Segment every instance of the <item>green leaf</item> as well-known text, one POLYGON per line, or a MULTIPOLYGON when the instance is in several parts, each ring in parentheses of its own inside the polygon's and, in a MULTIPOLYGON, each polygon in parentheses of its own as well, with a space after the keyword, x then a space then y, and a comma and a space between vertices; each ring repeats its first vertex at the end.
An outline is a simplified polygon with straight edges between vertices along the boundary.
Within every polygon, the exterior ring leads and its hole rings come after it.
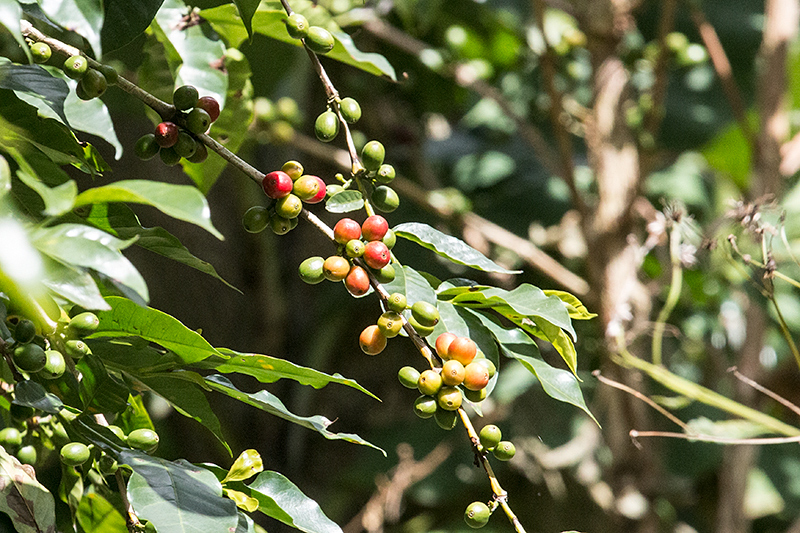
POLYGON ((136 375, 137 379, 154 392, 169 402, 182 415, 192 418, 210 430, 232 456, 232 452, 223 435, 220 422, 211 407, 201 387, 205 385, 201 376, 193 372, 180 371, 153 375, 136 375))
POLYGON ((498 265, 461 240, 441 232, 426 224, 413 222, 401 224, 393 228, 397 236, 410 240, 457 264, 471 267, 481 271, 508 274, 517 274, 521 272, 508 270, 498 265))
POLYGON ((101 359, 93 353, 85 356, 76 364, 76 368, 80 371, 82 378, 80 382, 80 398, 87 412, 96 413, 110 414, 124 411, 127 407, 127 401, 130 389, 109 375, 101 359))
POLYGON ((222 241, 225 238, 214 227, 210 218, 210 209, 204 196, 194 187, 187 185, 178 185, 147 180, 123 180, 109 185, 92 188, 78 195, 75 201, 75 206, 114 202, 128 202, 149 205, 154 207, 171 217, 194 224, 208 231, 222 241))
POLYGON ((102 57, 102 47, 100 37, 100 32, 103 25, 104 13, 101 0, 40 0, 39 5, 51 20, 66 28, 79 34, 87 40, 95 52, 95 57, 102 57))
POLYGON ((8 163, 6 159, 0 154, 0 201, 3 201, 4 197, 11 191, 11 171, 8 163))
POLYGON ((364 205, 364 200, 361 192, 354 190, 346 190, 335 194, 326 201, 325 208, 328 212, 335 213, 346 213, 362 209, 364 205))
POLYGON ((238 513, 235 503, 231 500, 222 496, 222 486, 213 473, 184 461, 171 462, 134 451, 122 451, 117 460, 130 466, 133 470, 127 489, 129 501, 138 516, 152 522, 159 531, 173 533, 202 533, 235 531, 238 521, 238 513))
POLYGON ((356 389, 371 397, 379 400, 379 398, 353 380, 345 378, 339 374, 329 375, 311 368, 301 366, 285 360, 266 355, 254 354, 246 354, 223 348, 218 348, 219 352, 228 357, 220 364, 213 364, 214 370, 224 373, 238 373, 252 376, 262 383, 272 383, 282 379, 292 379, 303 385, 309 385, 317 389, 324 387, 330 383, 335 383, 356 389))
POLYGON ((29 59, 31 59, 30 50, 21 32, 20 23, 22 16, 22 9, 18 0, 0 0, 0 25, 4 26, 13 36, 29 59))
POLYGON ((729 126, 716 135, 701 151, 709 166, 714 169, 730 176, 738 187, 742 190, 746 190, 749 185, 752 160, 750 146, 737 122, 732 122, 729 126))
MULTIPOLYGON (((108 108, 100 98, 94 98, 87 101, 81 100, 76 93, 77 82, 73 80, 67 81, 71 89, 65 100, 65 112, 71 127, 75 130, 91 134, 104 140, 115 148, 115 159, 119 160, 123 152, 123 147, 117 136, 108 108)), ((102 166, 108 166, 103 162, 101 157, 102 166)))
POLYGON ((15 387, 15 394, 13 403, 34 408, 50 414, 58 413, 64 406, 61 400, 55 395, 46 391, 40 384, 30 380, 25 380, 17 383, 15 387))
POLYGON ((115 423, 127 434, 136 429, 142 428, 155 429, 145 406, 141 395, 130 395, 128 400, 129 407, 124 411, 115 419, 115 423))
POLYGON ((453 179, 459 190, 470 192, 476 189, 488 187, 496 184, 514 174, 516 167, 514 159, 508 155, 495 150, 489 150, 482 154, 470 153, 460 158, 453 167, 453 179))
POLYGON ((53 292, 73 303, 77 304, 86 309, 109 309, 108 305, 103 298, 92 276, 83 269, 68 266, 47 258, 45 262, 45 275, 42 279, 42 283, 53 292))
POLYGON ((143 278, 132 264, 119 251, 129 245, 131 241, 123 241, 96 228, 84 225, 67 223, 50 227, 34 229, 31 233, 31 241, 43 253, 64 264, 93 269, 132 289, 146 301, 148 297, 148 291, 143 278))
POLYGON ((251 41, 253 36, 252 25, 252 19, 260 3, 260 0, 234 0, 234 4, 236 5, 240 18, 246 29, 251 41))
POLYGON ((222 481, 223 484, 229 481, 243 481, 250 478, 254 475, 263 471, 263 462, 258 452, 253 449, 249 449, 242 452, 237 458, 222 481))
POLYGON ((555 290, 542 290, 547 297, 554 296, 558 297, 564 304, 567 309, 570 319, 575 320, 587 320, 596 317, 598 314, 589 312, 583 303, 574 295, 565 291, 555 290))
POLYGON ((364 440, 356 434, 336 433, 331 432, 327 429, 333 422, 321 415, 316 415, 309 417, 302 417, 289 412, 280 399, 264 390, 254 393, 246 393, 238 389, 224 376, 216 375, 206 376, 206 381, 213 390, 227 395, 242 402, 301 426, 316 431, 327 439, 332 440, 340 439, 349 442, 368 446, 380 451, 386 456, 385 452, 380 448, 364 440))
POLYGON ((127 530, 126 522, 122 515, 115 507, 99 494, 95 493, 89 493, 84 495, 79 504, 76 513, 76 519, 81 528, 87 533, 125 533, 127 530))
POLYGON ((127 0, 104 0, 105 18, 101 33, 101 42, 105 53, 118 49, 132 41, 147 29, 164 0, 138 0, 134 2, 127 0))
POLYGON ((317 502, 305 495, 300 489, 284 476, 274 471, 262 472, 249 486, 251 495, 259 500, 259 511, 294 528, 307 533, 342 533, 340 527, 326 516, 319 506, 317 502))
POLYGON ((173 351, 183 362, 188 364, 203 360, 208 357, 221 355, 200 334, 188 328, 175 318, 165 313, 149 307, 141 307, 128 299, 112 296, 105 299, 113 308, 109 311, 100 311, 96 314, 100 320, 99 328, 93 333, 92 337, 114 337, 135 336, 158 344, 169 350, 173 351))
POLYGON ((13 90, 20 98, 24 95, 40 101, 52 110, 63 123, 69 124, 65 113, 64 104, 70 89, 66 82, 62 79, 52 76, 49 72, 39 65, 18 65, 5 58, 0 58, 0 88, 13 90))
MULTIPOLYGON (((73 180, 67 181, 61 185, 54 187, 50 187, 40 181, 36 175, 22 170, 18 170, 17 177, 20 181, 33 190, 41 197, 45 204, 45 208, 43 214, 50 216, 58 216, 68 212, 73 204, 78 192, 77 185, 73 180)), ((18 162, 22 159, 15 150, 9 151, 13 158, 18 162)))
POLYGON ((55 502, 51 493, 41 484, 37 480, 33 468, 21 465, 19 461, 0 447, 0 511, 7 515, 11 520, 18 533, 55 533, 56 529, 55 520, 55 502))

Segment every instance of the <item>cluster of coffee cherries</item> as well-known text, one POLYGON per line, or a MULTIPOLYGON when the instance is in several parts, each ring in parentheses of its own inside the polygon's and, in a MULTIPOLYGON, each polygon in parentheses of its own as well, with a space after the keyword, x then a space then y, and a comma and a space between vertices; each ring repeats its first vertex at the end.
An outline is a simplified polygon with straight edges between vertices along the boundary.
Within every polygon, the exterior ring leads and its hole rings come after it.
POLYGON ((197 89, 190 85, 182 85, 173 92, 173 105, 178 113, 172 120, 160 122, 154 131, 139 138, 135 146, 135 152, 140 159, 147 160, 159 155, 162 161, 169 166, 177 165, 183 157, 191 163, 201 163, 208 157, 206 145, 197 140, 195 136, 206 132, 214 121, 220 116, 220 106, 216 99, 210 96, 200 96, 197 89))
MULTIPOLYGON (((514 457, 516 451, 515 446, 510 441, 502 440, 502 433, 499 427, 492 424, 483 427, 479 433, 479 444, 478 449, 479 453, 484 453, 491 452, 498 460, 507 461, 514 457)), ((471 528, 480 528, 486 525, 497 504, 493 502, 489 505, 479 501, 474 501, 466 509, 464 515, 465 521, 471 528)))
POLYGON ((379 215, 372 215, 361 224, 350 218, 341 218, 333 228, 335 242, 338 244, 338 253, 325 258, 318 256, 309 257, 299 265, 299 275, 305 283, 316 284, 326 280, 337 282, 342 281, 349 292, 354 296, 363 296, 370 290, 370 278, 367 267, 380 284, 391 282, 395 277, 395 271, 391 263, 391 249, 396 241, 395 234, 389 229, 387 220, 379 215))
MULTIPOLYGON (((62 463, 70 467, 78 467, 87 463, 93 456, 98 470, 105 475, 112 474, 117 470, 117 464, 114 458, 102 452, 94 453, 95 447, 91 444, 87 445, 78 441, 71 441, 60 447, 59 456, 62 463)), ((110 425, 106 427, 120 440, 129 447, 150 454, 154 453, 158 446, 160 438, 156 432, 149 428, 138 428, 126 435, 120 427, 115 425, 110 425)))
POLYGON ((410 314, 403 314, 409 309, 406 296, 401 293, 392 293, 386 300, 386 310, 379 318, 377 323, 366 327, 362 332, 359 339, 361 349, 368 355, 376 355, 382 352, 387 344, 387 339, 397 336, 403 327, 404 321, 408 322, 421 337, 429 336, 433 331, 440 318, 438 310, 434 305, 424 301, 417 301, 410 308, 410 314))
POLYGON ((301 14, 295 12, 288 16, 284 21, 288 34, 293 38, 302 40, 306 47, 316 54, 326 54, 332 50, 335 45, 335 40, 331 32, 322 27, 310 25, 307 19, 301 14))
MULTIPOLYGON (((76 94, 80 99, 87 101, 100 96, 105 92, 108 86, 116 84, 118 79, 118 75, 115 69, 108 65, 99 65, 96 69, 89 66, 88 58, 79 54, 67 58, 61 67, 68 77, 77 81, 76 94)), ((30 43, 31 56, 36 63, 47 63, 52 58, 52 50, 47 43, 39 41, 30 43)))

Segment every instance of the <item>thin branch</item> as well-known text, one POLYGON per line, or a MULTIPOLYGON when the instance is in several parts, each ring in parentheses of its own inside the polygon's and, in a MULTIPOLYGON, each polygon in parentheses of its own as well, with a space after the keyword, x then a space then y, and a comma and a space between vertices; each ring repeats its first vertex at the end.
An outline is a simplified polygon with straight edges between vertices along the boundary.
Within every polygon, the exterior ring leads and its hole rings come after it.
POLYGON ((689 431, 688 427, 685 423, 647 396, 629 386, 601 375, 600 370, 596 370, 592 373, 598 380, 605 384, 623 391, 650 405, 654 409, 680 427, 685 431, 689 431))
POLYGON ((658 53, 654 70, 654 82, 650 92, 652 99, 652 106, 647 113, 644 120, 644 129, 655 138, 665 113, 663 107, 666 96, 669 78, 669 71, 670 55, 666 43, 668 34, 673 31, 677 0, 662 0, 661 5, 661 12, 658 24, 657 42, 658 46, 658 53))
POLYGON ((773 391, 761 385, 739 372, 735 366, 727 370, 732 373, 736 378, 758 391, 764 394, 788 408, 796 414, 800 416, 800 407, 779 395, 773 391))
POLYGON ((629 433, 632 439, 636 439, 642 437, 655 437, 674 438, 692 441, 705 442, 729 445, 764 445, 794 443, 800 443, 800 436, 788 437, 771 437, 749 438, 740 438, 722 437, 700 434, 688 434, 671 432, 655 431, 645 431, 631 430, 629 433))
POLYGON ((651 353, 653 363, 657 365, 662 365, 662 343, 666 322, 677 303, 680 296, 682 285, 682 275, 683 271, 680 259, 680 227, 677 221, 673 221, 672 229, 670 232, 670 254, 672 270, 670 289, 664 305, 660 311, 654 326, 651 353))

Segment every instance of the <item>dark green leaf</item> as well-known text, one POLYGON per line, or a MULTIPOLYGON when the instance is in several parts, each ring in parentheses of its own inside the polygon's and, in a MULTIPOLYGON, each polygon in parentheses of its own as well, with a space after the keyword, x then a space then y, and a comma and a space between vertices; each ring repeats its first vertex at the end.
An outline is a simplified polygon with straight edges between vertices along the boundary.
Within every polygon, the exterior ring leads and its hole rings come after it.
POLYGON ((364 202, 361 192, 354 190, 346 190, 335 194, 326 201, 325 208, 328 212, 335 213, 345 213, 359 210, 363 208, 364 202))
POLYGON ((17 383, 15 389, 14 403, 25 406, 31 407, 52 414, 58 413, 63 407, 62 401, 55 395, 46 391, 40 384, 30 380, 26 380, 17 383))
POLYGON ((185 363, 193 363, 214 355, 221 355, 200 334, 188 328, 172 316, 152 308, 139 306, 127 299, 118 297, 109 297, 105 299, 112 307, 112 311, 101 311, 97 313, 101 323, 92 337, 115 337, 136 336, 158 344, 172 351, 185 363))
MULTIPOLYGON (((115 150, 115 158, 119 160, 123 152, 123 148, 118 138, 108 109, 103 101, 99 98, 95 98, 85 101, 79 98, 76 93, 77 82, 69 79, 68 83, 71 89, 65 101, 65 112, 71 127, 75 130, 91 134, 104 140, 113 146, 115 150)), ((92 157, 100 158, 99 170, 108 166, 97 153, 91 152, 92 157)))
POLYGON ((260 0, 233 0, 238 10, 241 20, 245 27, 251 40, 253 35, 252 26, 252 19, 260 3, 260 0))
POLYGON ((134 2, 127 0, 104 0, 105 18, 101 33, 101 42, 105 53, 118 49, 127 44, 146 30, 164 0, 138 0, 134 2))
POLYGON ((100 495, 96 493, 87 493, 80 501, 76 514, 76 519, 81 528, 87 533, 123 533, 127 531, 126 522, 122 515, 113 505, 100 495))
POLYGON ((50 19, 63 27, 75 32, 84 37, 94 49, 96 57, 102 57, 102 48, 100 38, 100 32, 103 25, 104 13, 101 0, 55 0, 40 3, 41 8, 50 19))
POLYGON ((238 515, 235 503, 229 499, 222 496, 222 486, 213 473, 184 461, 172 462, 149 456, 143 453, 134 451, 124 451, 118 455, 118 461, 131 466, 134 472, 129 480, 127 489, 129 501, 138 516, 152 522, 159 531, 173 533, 202 533, 235 531, 238 521, 238 515))
POLYGON ((300 489, 284 476, 274 471, 267 471, 259 474, 257 478, 249 485, 251 495, 259 500, 259 511, 294 528, 307 533, 341 533, 339 526, 328 518, 314 500, 306 496, 300 489))
POLYGON ((0 445, 0 492, 0 512, 8 515, 16 529, 17 533, 55 533, 55 502, 51 493, 41 484, 36 479, 29 467, 23 467, 17 459, 10 455, 0 445))
POLYGON ((242 402, 289 421, 317 432, 327 439, 334 440, 340 439, 345 441, 368 446, 380 451, 386 456, 383 450, 354 434, 336 433, 328 431, 327 427, 333 423, 324 416, 316 415, 309 417, 302 417, 289 412, 280 399, 264 390, 254 393, 246 393, 236 388, 226 377, 219 375, 206 376, 206 381, 213 390, 225 394, 242 402))
POLYGON ((174 354, 157 349, 147 342, 137 338, 129 337, 125 339, 86 339, 93 353, 100 357, 106 365, 114 370, 127 372, 135 374, 140 373, 149 373, 170 370, 177 368, 180 362, 174 354))
POLYGON ((508 270, 498 265, 461 240, 441 232, 426 224, 413 222, 401 224, 393 228, 397 236, 413 241, 447 259, 457 264, 468 266, 482 271, 509 274, 516 274, 521 272, 508 270))
POLYGON ((437 300, 434 286, 420 273, 408 266, 403 266, 405 282, 405 293, 409 306, 418 301, 425 301, 432 304, 437 305, 437 300))
POLYGON ((0 88, 13 90, 18 96, 25 95, 39 100, 45 104, 66 124, 68 123, 64 108, 64 104, 70 89, 64 80, 53 76, 39 65, 20 65, 12 63, 5 58, 0 58, 0 88))
POLYGON ((121 412, 127 408, 127 401, 130 389, 109 375, 103 363, 99 357, 93 353, 85 356, 76 364, 76 368, 81 372, 80 391, 80 397, 87 411, 93 413, 111 414, 121 412))

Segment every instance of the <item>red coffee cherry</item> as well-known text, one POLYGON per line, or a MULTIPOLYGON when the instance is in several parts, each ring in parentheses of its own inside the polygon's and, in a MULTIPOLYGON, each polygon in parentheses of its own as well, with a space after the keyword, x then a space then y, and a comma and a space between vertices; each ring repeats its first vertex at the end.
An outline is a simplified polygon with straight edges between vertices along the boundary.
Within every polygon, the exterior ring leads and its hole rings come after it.
POLYGON ((171 122, 162 122, 156 126, 154 134, 155 136, 156 142, 161 148, 168 148, 174 146, 177 142, 179 134, 179 129, 177 125, 171 122))
POLYGON ((293 186, 293 182, 290 176, 282 171, 273 171, 266 175, 262 181, 262 187, 267 196, 271 198, 278 199, 285 197, 292 192, 293 186))
POLYGON ((448 348, 452 341, 458 337, 456 335, 450 332, 445 332, 438 336, 435 342, 435 347, 438 354, 442 359, 448 359, 448 348))
POLYGON ((197 99, 196 107, 205 110, 208 114, 212 122, 216 121, 220 114, 220 106, 217 100, 210 96, 204 96, 197 99))
POLYGON ((480 362, 474 360, 466 365, 463 384, 469 390, 477 391, 486 387, 490 379, 488 367, 480 362))
POLYGON ((447 349, 448 356, 450 359, 454 359, 460 362, 465 366, 472 362, 477 352, 477 346, 475 342, 466 337, 458 337, 450 343, 447 349))
POLYGON ((384 217, 380 215, 372 215, 365 220, 361 227, 363 238, 368 241, 381 241, 388 231, 388 223, 384 217))
POLYGON ((363 258, 367 265, 374 269, 380 269, 387 265, 391 260, 391 254, 387 246, 381 241, 370 241, 365 247, 363 258))
POLYGON ((353 239, 361 239, 361 226, 354 220, 350 218, 343 218, 338 221, 334 227, 334 238, 337 243, 345 244, 353 239))
POLYGON ((320 202, 325 196, 326 190, 326 186, 323 180, 317 176, 309 175, 303 175, 294 182, 293 193, 299 197, 303 201, 310 204, 314 204, 320 202))
POLYGON ((366 294, 370 287, 369 277, 365 269, 357 265, 353 265, 344 281, 347 289, 353 296, 360 296, 366 294))

